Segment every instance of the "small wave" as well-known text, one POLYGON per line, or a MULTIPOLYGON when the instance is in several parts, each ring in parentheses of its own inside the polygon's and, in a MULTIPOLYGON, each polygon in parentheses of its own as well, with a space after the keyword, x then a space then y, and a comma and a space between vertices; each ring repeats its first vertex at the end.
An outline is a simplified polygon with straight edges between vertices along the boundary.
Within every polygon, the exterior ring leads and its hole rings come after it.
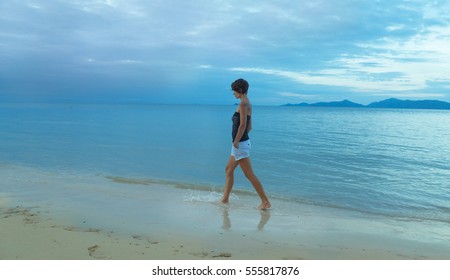
MULTIPOLYGON (((190 190, 188 194, 184 196, 183 202, 202 202, 219 203, 222 197, 222 193, 221 192, 211 191, 206 192, 194 190, 190 190)), ((239 196, 238 196, 233 193, 229 196, 232 201, 239 201, 239 196)))
POLYGON ((116 183, 126 184, 139 185, 146 185, 165 184, 163 185, 169 184, 168 181, 159 180, 155 179, 144 179, 130 178, 115 176, 106 176, 106 178, 116 183))
POLYGON ((206 193, 202 192, 195 191, 191 190, 188 194, 184 196, 184 202, 217 202, 221 200, 222 194, 218 192, 215 192, 211 191, 206 193))
MULTIPOLYGON (((145 185, 147 186, 158 185, 173 187, 186 190, 191 190, 209 192, 216 192, 221 193, 223 189, 223 186, 212 185, 206 184, 191 184, 193 183, 175 181, 162 179, 146 178, 131 178, 116 176, 106 176, 106 178, 116 183, 124 184, 145 185)), ((233 193, 240 195, 253 195, 255 191, 251 190, 242 189, 237 186, 233 189, 233 193)))
MULTIPOLYGON (((106 178, 116 183, 141 185, 150 186, 155 185, 172 187, 189 191, 189 192, 184 198, 184 202, 216 202, 220 200, 222 193, 222 186, 218 186, 205 184, 198 184, 160 179, 146 178, 131 178, 116 176, 106 176, 106 178)), ((281 201, 326 208, 353 212, 367 215, 383 217, 400 220, 423 221, 429 221, 446 223, 450 223, 450 221, 446 218, 433 216, 422 213, 422 215, 418 215, 408 211, 391 212, 385 211, 378 211, 366 209, 361 209, 347 205, 340 205, 332 203, 316 201, 300 197, 288 197, 284 195, 274 194, 268 194, 272 199, 281 201)), ((247 197, 256 195, 253 189, 244 189, 237 186, 233 188, 232 196, 232 200, 239 200, 239 197, 247 197)), ((441 210, 444 212, 450 210, 446 208, 441 210)))

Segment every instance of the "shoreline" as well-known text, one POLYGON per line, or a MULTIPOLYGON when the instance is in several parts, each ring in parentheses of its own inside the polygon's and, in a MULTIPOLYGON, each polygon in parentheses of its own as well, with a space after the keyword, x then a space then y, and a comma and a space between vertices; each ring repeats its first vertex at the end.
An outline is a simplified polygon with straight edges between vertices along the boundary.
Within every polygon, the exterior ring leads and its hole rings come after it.
POLYGON ((428 243, 374 234, 366 234, 355 232, 308 230, 291 235, 282 232, 282 230, 266 229, 266 223, 271 223, 269 211, 254 211, 262 217, 252 225, 252 229, 239 227, 239 223, 227 216, 227 211, 223 212, 223 224, 221 228, 205 230, 205 226, 198 228, 192 228, 190 232, 159 228, 147 233, 135 232, 122 233, 100 227, 80 226, 53 218, 51 213, 34 208, 17 207, 0 207, 1 240, 0 253, 1 260, 160 260, 296 260, 400 260, 429 259, 434 260, 449 259, 448 245, 428 243))
POLYGON ((420 221, 376 216, 353 211, 306 204, 271 197, 272 208, 265 211, 258 210, 259 200, 256 194, 249 191, 237 191, 232 194, 229 205, 218 203, 222 193, 210 189, 176 182, 166 182, 155 180, 132 180, 124 178, 99 175, 85 176, 78 174, 59 174, 27 168, 4 168, 1 174, 4 180, 0 193, 0 259, 91 260, 99 259, 144 260, 299 260, 410 260, 415 259, 450 260, 449 224, 432 221, 420 221))

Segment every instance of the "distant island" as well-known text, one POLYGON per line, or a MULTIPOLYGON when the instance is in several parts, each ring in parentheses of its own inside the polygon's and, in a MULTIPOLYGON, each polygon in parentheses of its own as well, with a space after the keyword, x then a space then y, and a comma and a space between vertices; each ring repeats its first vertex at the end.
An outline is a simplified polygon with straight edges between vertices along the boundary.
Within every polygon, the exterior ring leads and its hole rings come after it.
POLYGON ((367 105, 358 104, 348 100, 329 102, 308 103, 290 104, 291 103, 283 105, 284 106, 315 107, 331 107, 354 108, 379 108, 402 109, 431 109, 450 110, 450 103, 442 101, 432 100, 402 100, 394 98, 390 98, 382 101, 376 102, 371 103, 367 105))

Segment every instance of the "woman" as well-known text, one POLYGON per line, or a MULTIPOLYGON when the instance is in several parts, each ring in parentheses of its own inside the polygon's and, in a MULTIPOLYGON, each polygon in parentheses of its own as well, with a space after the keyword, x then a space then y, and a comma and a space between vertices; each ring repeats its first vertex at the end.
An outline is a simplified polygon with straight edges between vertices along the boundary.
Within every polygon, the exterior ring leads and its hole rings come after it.
POLYGON ((228 203, 230 194, 234 183, 234 172, 237 166, 239 165, 246 177, 252 184, 261 199, 261 203, 258 209, 265 210, 271 207, 271 205, 265 193, 261 183, 253 171, 249 156, 251 145, 248 134, 251 130, 252 126, 251 118, 252 110, 252 106, 248 98, 247 93, 249 86, 248 82, 243 79, 238 79, 231 84, 231 87, 234 93, 235 98, 241 101, 237 109, 232 118, 233 125, 232 134, 233 143, 230 157, 226 167, 226 180, 224 188, 224 193, 222 199, 222 203, 228 203))

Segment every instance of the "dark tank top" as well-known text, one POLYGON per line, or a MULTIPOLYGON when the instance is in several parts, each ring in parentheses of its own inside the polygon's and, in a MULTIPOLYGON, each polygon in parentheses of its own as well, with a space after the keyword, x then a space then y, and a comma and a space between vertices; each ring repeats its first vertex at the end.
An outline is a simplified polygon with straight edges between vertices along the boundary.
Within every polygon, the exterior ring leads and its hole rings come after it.
MULTIPOLYGON (((232 124, 233 122, 232 131, 232 141, 234 142, 235 139, 240 125, 240 114, 239 112, 235 112, 232 118, 232 124)), ((250 121, 251 116, 247 115, 247 125, 243 134, 239 142, 241 142, 245 141, 249 139, 248 132, 247 128, 250 121)))

